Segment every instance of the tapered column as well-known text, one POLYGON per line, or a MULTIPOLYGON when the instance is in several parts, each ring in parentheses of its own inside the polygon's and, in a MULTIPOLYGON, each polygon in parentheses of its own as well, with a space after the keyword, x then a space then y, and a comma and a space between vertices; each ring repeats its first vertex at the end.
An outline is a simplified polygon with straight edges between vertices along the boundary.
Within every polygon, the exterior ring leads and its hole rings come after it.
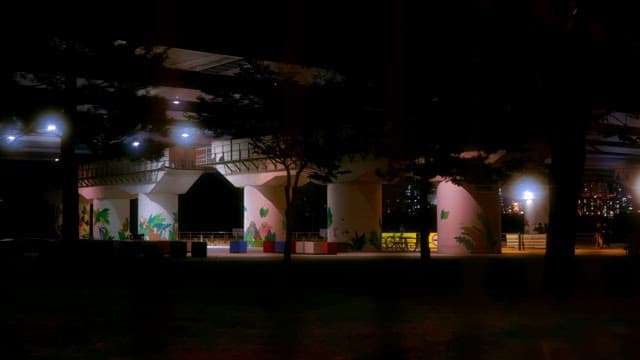
POLYGON ((355 243, 364 239, 368 245, 376 241, 380 237, 382 210, 382 184, 376 183, 344 182, 346 183, 335 183, 327 185, 327 213, 328 241, 337 242, 355 243))
POLYGON ((178 230, 178 194, 156 193, 142 194, 138 194, 138 234, 144 234, 146 240, 175 240, 178 230))
POLYGON ((244 186, 244 238, 248 242, 247 246, 261 247, 264 240, 281 241, 285 241, 285 196, 283 186, 244 186))
POLYGON ((130 221, 129 217, 130 211, 130 199, 93 199, 93 238, 104 240, 125 240, 130 232, 130 221))
POLYGON ((437 215, 438 253, 450 255, 463 255, 473 253, 501 253, 500 231, 501 223, 499 196, 497 189, 493 187, 459 186, 447 181, 443 181, 437 187, 437 215))

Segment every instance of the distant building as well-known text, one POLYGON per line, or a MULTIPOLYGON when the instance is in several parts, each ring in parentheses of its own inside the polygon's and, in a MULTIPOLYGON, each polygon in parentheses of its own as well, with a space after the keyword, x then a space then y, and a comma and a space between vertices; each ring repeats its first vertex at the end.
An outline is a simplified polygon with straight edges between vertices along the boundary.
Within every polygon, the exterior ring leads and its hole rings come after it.
POLYGON ((632 196, 625 188, 622 184, 615 182, 610 183, 600 182, 586 182, 584 186, 580 199, 578 201, 578 212, 580 216, 594 216, 607 217, 611 218, 621 213, 628 213, 634 211, 632 196))

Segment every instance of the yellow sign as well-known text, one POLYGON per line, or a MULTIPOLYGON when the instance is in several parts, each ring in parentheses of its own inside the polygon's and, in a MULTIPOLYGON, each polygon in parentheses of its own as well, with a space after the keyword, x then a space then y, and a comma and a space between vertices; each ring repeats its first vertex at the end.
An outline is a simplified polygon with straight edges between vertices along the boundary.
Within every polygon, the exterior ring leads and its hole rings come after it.
MULTIPOLYGON (((416 250, 418 242, 418 233, 414 232, 385 232, 381 234, 381 246, 383 250, 387 249, 404 250, 416 250)), ((429 233, 428 240, 430 249, 437 249, 437 233, 431 232, 433 233, 429 233)))
POLYGON ((438 236, 436 232, 433 232, 429 233, 428 242, 429 240, 429 247, 435 249, 437 248, 438 242, 438 236))

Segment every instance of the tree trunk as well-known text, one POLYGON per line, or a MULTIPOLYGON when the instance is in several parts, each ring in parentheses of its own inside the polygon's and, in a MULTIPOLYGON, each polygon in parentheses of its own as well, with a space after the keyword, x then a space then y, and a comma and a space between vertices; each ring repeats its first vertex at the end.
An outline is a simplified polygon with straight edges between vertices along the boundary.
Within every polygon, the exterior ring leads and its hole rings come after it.
POLYGON ((574 275, 574 264, 577 211, 577 203, 582 188, 586 151, 585 147, 587 130, 591 120, 591 102, 590 95, 587 91, 589 85, 583 73, 589 66, 588 60, 589 56, 584 49, 582 42, 575 34, 569 33, 564 41, 556 49, 558 65, 553 66, 550 75, 553 80, 547 90, 551 95, 549 118, 553 122, 547 124, 551 133, 551 164, 549 173, 550 187, 550 204, 548 236, 545 257, 545 272, 547 282, 554 290, 568 291, 575 282, 574 275))
POLYGON ((63 170, 62 175, 62 194, 63 209, 62 240, 65 241, 79 240, 79 205, 77 165, 77 161, 75 157, 74 143, 71 139, 63 140, 61 148, 61 158, 63 170))
POLYGON ((73 241, 79 239, 79 205, 78 182, 78 165, 75 151, 76 143, 73 122, 76 116, 76 93, 77 87, 76 78, 73 67, 73 54, 69 55, 68 65, 65 82, 65 104, 64 108, 66 124, 62 130, 61 147, 62 177, 62 200, 63 208, 62 241, 73 241))

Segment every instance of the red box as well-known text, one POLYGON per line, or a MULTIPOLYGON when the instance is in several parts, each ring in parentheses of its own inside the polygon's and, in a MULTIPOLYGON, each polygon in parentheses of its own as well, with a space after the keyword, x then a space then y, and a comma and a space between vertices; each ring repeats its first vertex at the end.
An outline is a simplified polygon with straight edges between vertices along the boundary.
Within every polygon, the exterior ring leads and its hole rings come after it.
POLYGON ((267 253, 271 253, 275 252, 275 241, 263 241, 263 252, 267 253))
POLYGON ((322 249, 323 253, 328 254, 337 254, 338 252, 338 243, 336 242, 323 242, 322 245, 322 249))

